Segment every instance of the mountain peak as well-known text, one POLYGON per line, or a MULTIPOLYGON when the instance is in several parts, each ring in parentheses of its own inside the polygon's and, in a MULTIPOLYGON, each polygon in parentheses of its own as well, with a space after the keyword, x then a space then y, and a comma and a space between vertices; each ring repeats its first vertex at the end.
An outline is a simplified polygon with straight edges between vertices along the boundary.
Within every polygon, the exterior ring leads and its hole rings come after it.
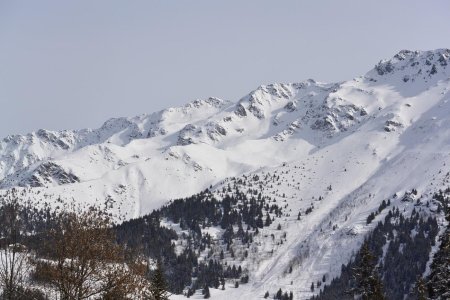
POLYGON ((376 65, 374 69, 368 72, 369 77, 374 77, 394 75, 399 73, 403 75, 402 79, 406 82, 412 79, 440 74, 445 76, 449 76, 450 72, 447 66, 449 64, 450 54, 450 49, 444 49, 440 49, 425 51, 421 51, 401 50, 390 59, 386 60, 382 60, 376 65))

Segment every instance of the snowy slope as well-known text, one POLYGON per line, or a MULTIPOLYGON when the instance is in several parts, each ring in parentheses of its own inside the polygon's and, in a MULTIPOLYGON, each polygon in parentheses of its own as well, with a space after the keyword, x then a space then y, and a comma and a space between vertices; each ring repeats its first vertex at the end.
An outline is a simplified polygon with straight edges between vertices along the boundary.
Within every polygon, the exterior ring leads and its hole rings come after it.
POLYGON ((0 141, 0 187, 5 190, 14 187, 25 189, 31 201, 59 205, 55 200, 60 197, 65 201, 75 199, 78 203, 107 205, 119 218, 126 219, 147 213, 171 199, 191 195, 212 185, 219 198, 224 186, 239 179, 258 175, 254 185, 289 211, 282 219, 280 232, 275 223, 263 231, 244 265, 251 273, 250 283, 239 288, 212 292, 213 298, 254 299, 262 297, 265 291, 292 290, 296 299, 304 299, 312 295, 309 289, 312 281, 320 280, 324 274, 328 281, 338 275, 342 264, 348 261, 371 228, 366 222, 367 215, 377 209, 382 200, 388 199, 405 210, 412 209, 413 203, 401 200, 404 193, 416 187, 424 201, 435 191, 448 185, 450 155, 450 49, 441 49, 432 51, 401 51, 391 59, 382 61, 366 74, 349 81, 328 84, 308 80, 300 83, 274 84, 259 87, 235 103, 213 98, 195 101, 183 106, 133 118, 110 119, 100 129, 90 130, 53 132, 42 130, 23 136, 10 136, 0 141), (312 212, 305 216, 305 210, 312 207, 312 212), (301 221, 297 220, 297 212, 302 212, 301 221), (277 237, 272 242, 271 233, 277 237), (292 266, 292 273, 286 272, 292 266))

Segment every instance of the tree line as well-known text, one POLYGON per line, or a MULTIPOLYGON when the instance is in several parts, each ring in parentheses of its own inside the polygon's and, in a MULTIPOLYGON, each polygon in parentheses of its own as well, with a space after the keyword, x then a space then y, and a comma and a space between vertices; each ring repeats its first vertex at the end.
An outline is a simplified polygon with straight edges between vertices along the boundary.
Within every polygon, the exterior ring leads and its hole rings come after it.
POLYGON ((208 190, 184 199, 177 199, 147 215, 118 224, 114 224, 109 213, 97 208, 81 209, 72 204, 57 210, 46 207, 38 209, 22 201, 18 191, 12 190, 0 199, 0 246, 2 259, 0 264, 9 264, 4 275, 0 270, 0 280, 4 279, 3 290, 5 299, 18 299, 19 294, 27 295, 28 299, 45 299, 49 296, 41 291, 46 290, 54 291, 59 299, 85 299, 89 298, 110 299, 133 297, 139 299, 152 299, 152 277, 156 261, 166 282, 164 290, 176 294, 192 295, 200 289, 206 299, 210 296, 209 288, 225 288, 225 281, 231 281, 235 287, 248 282, 249 278, 247 271, 237 264, 228 264, 229 260, 237 259, 237 248, 244 259, 248 254, 248 249, 242 252, 240 248, 249 248, 259 229, 270 225, 276 217, 281 216, 281 208, 259 193, 252 192, 250 197, 241 192, 231 193, 219 201, 208 190), (213 239, 205 229, 212 226, 218 226, 224 230, 219 240, 213 239), (178 224, 183 231, 182 235, 162 224, 163 220, 178 224), (175 242, 182 239, 185 246, 178 250, 175 242), (219 246, 220 251, 213 252, 213 246, 219 246), (24 288, 33 286, 45 288, 24 288), (11 264, 10 257, 15 261, 11 264))

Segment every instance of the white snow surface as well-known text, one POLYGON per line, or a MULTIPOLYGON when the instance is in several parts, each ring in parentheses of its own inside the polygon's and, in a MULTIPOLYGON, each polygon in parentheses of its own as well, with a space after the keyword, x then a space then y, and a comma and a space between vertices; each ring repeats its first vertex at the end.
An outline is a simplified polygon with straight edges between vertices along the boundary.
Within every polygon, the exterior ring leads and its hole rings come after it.
POLYGON ((294 299, 305 299, 311 296, 310 285, 326 275, 328 283, 339 274, 342 263, 346 263, 376 222, 385 217, 380 215, 368 227, 365 222, 368 214, 376 210, 383 199, 392 199, 393 204, 407 210, 414 205, 391 197, 416 188, 425 199, 438 189, 447 187, 450 156, 450 49, 440 49, 431 51, 401 51, 391 59, 382 61, 363 76, 339 83, 321 83, 311 80, 296 83, 267 85, 259 87, 235 103, 214 98, 193 101, 184 106, 132 118, 109 119, 100 129, 56 132, 41 130, 25 135, 8 136, 0 142, 0 186, 4 191, 12 188, 25 189, 29 199, 38 205, 46 203, 55 206, 61 203, 55 199, 78 202, 84 205, 107 205, 118 219, 128 219, 148 213, 173 199, 191 195, 211 186, 213 191, 220 191, 233 177, 274 174, 281 177, 275 185, 264 184, 263 193, 287 205, 292 214, 281 219, 281 231, 275 229, 279 220, 262 231, 247 260, 239 263, 249 270, 250 282, 237 289, 230 287, 223 291, 211 289, 212 299, 261 299, 267 290, 272 294, 280 288, 294 292, 294 299), (287 240, 278 246, 263 237, 274 233, 278 240, 285 231, 287 240), (297 213, 312 205, 312 212, 297 222, 297 213), (340 226, 333 231, 329 224, 340 226), (292 266, 292 273, 286 272, 292 266))

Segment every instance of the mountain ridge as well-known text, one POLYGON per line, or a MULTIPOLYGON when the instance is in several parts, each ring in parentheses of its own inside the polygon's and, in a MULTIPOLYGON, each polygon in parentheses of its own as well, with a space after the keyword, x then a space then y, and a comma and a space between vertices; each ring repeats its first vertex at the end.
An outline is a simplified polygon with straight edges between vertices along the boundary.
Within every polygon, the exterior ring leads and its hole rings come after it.
MULTIPOLYGON (((109 119, 97 130, 82 130, 79 138, 71 131, 52 132, 43 130, 24 136, 9 137, 0 142, 0 193, 13 188, 23 191, 24 198, 37 206, 59 207, 61 203, 74 201, 83 206, 97 205, 108 208, 119 223, 145 215, 179 198, 185 198, 207 190, 207 197, 222 201, 228 197, 237 197, 236 210, 242 209, 242 198, 267 201, 261 206, 271 222, 259 228, 243 259, 245 247, 235 248, 237 257, 227 257, 230 263, 239 264, 250 276, 250 282, 237 289, 213 290, 213 299, 252 299, 263 296, 266 291, 273 293, 279 289, 293 291, 294 299, 309 299, 323 288, 310 289, 311 283, 323 280, 326 285, 341 273, 341 266, 349 262, 366 237, 387 214, 387 210, 380 210, 381 201, 388 201, 406 216, 417 210, 424 216, 435 216, 440 227, 448 224, 438 211, 439 204, 432 197, 440 190, 446 190, 450 183, 450 58, 450 49, 439 49, 434 51, 400 51, 391 59, 382 61, 364 75, 337 83, 321 83, 311 80, 295 83, 261 85, 235 103, 215 98, 194 101, 183 106, 137 117, 109 119)), ((209 235, 215 248, 199 250, 199 258, 217 257, 219 250, 225 248, 223 238, 229 230, 234 233, 241 229, 209 226, 206 219, 199 232, 209 235)), ((174 247, 179 250, 185 247, 181 225, 162 218, 163 226, 175 230, 180 237, 174 247)))
MULTIPOLYGON (((185 173, 204 173, 212 170, 212 157, 202 164, 203 158, 197 157, 194 148, 213 153, 223 162, 217 169, 228 168, 226 161, 230 161, 233 171, 228 173, 218 170, 211 171, 216 178, 198 186, 203 188, 223 178, 254 170, 267 163, 273 166, 294 159, 294 153, 285 155, 285 159, 274 159, 268 156, 283 152, 278 145, 273 145, 272 141, 284 143, 293 140, 317 149, 357 130, 375 118, 385 122, 380 128, 386 132, 402 131, 410 121, 399 112, 406 110, 397 104, 406 99, 414 100, 417 96, 449 78, 448 62, 450 57, 450 49, 439 49, 432 51, 416 51, 402 50, 390 59, 381 61, 365 74, 352 80, 335 83, 320 83, 311 79, 298 83, 261 85, 235 103, 212 97, 202 100, 195 100, 183 106, 165 109, 158 112, 127 118, 123 117, 110 119, 97 129, 50 131, 42 129, 25 135, 14 135, 4 138, 0 143, 0 187, 4 189, 15 187, 53 187, 71 183, 76 184, 99 179, 131 164, 144 164, 153 157, 159 160, 182 160, 185 173), (241 152, 249 144, 267 145, 271 154, 265 155, 259 151, 252 153, 263 160, 249 159, 241 152), (92 166, 93 173, 84 169, 86 163, 92 166)), ((179 170, 181 166, 176 163, 169 172, 179 170)), ((411 103, 403 103, 410 111, 414 110, 411 103)), ((108 192, 103 192, 102 198, 110 196, 108 192)), ((207 178, 212 174, 202 174, 207 178)))

